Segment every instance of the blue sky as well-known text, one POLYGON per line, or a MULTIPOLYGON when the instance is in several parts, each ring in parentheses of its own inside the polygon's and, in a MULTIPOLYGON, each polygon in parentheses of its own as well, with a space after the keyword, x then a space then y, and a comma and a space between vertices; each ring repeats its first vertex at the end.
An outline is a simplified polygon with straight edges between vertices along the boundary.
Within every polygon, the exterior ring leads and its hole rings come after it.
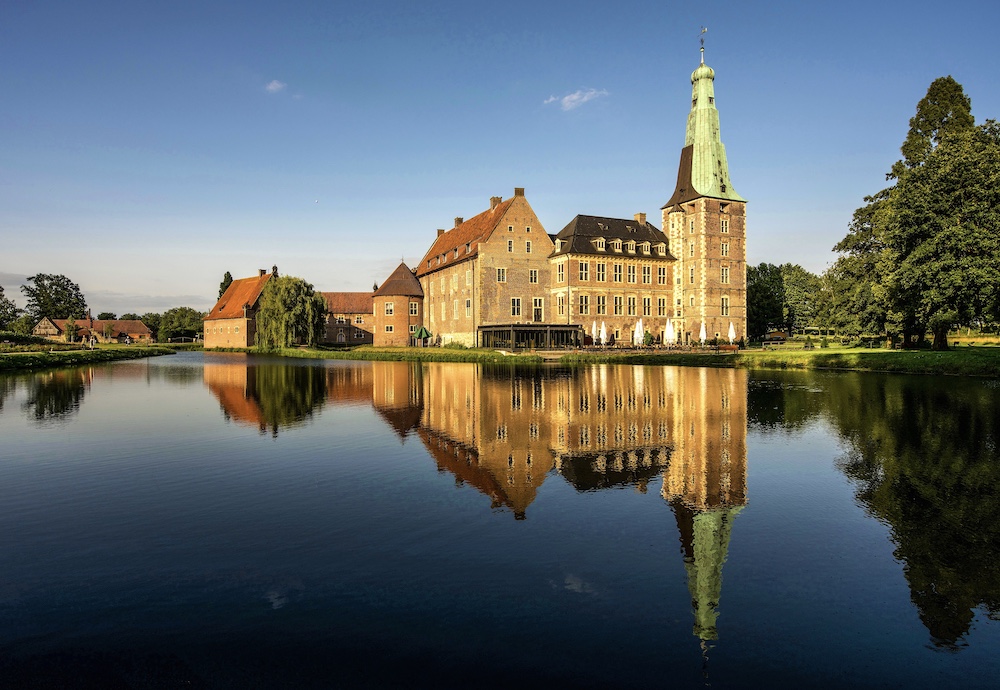
POLYGON ((706 25, 706 62, 716 70, 716 94, 734 186, 748 201, 748 261, 797 264, 823 271, 863 196, 881 189, 918 102, 934 78, 951 74, 971 97, 976 121, 1000 117, 998 6, 988 2, 611 2, 304 2, 52 2, 9 0, 0 11, 0 281, 21 307, 20 280, 35 273, 63 273, 80 285, 95 313, 211 307, 224 271, 243 278, 275 263, 283 274, 301 276, 322 290, 366 290, 389 274, 402 258, 412 266, 455 216, 470 217, 488 207, 489 198, 522 187, 548 233, 557 232, 578 213, 627 217, 644 210, 658 225, 659 208, 672 192, 690 99, 690 73, 698 64, 698 30, 706 25))

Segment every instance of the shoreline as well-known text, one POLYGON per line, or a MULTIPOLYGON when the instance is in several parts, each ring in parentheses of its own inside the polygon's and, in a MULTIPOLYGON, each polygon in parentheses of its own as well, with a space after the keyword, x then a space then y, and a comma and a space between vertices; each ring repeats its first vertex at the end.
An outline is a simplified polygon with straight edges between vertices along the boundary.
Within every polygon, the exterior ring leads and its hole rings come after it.
POLYGON ((143 358, 147 357, 176 354, 175 350, 167 347, 145 346, 128 346, 119 348, 100 348, 92 350, 64 350, 0 353, 0 372, 32 371, 51 368, 61 368, 143 358))

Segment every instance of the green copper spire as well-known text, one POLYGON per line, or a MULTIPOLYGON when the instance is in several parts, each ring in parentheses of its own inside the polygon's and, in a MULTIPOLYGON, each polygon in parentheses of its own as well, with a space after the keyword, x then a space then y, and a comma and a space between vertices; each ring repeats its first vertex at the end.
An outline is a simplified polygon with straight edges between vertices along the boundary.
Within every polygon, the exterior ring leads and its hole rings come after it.
POLYGON ((685 147, 682 153, 677 186, 669 204, 687 201, 699 197, 707 197, 737 201, 745 201, 734 189, 730 180, 725 148, 721 141, 719 115, 715 104, 714 87, 715 71, 704 63, 704 47, 702 46, 702 62, 691 75, 692 89, 692 106, 687 120, 685 147))

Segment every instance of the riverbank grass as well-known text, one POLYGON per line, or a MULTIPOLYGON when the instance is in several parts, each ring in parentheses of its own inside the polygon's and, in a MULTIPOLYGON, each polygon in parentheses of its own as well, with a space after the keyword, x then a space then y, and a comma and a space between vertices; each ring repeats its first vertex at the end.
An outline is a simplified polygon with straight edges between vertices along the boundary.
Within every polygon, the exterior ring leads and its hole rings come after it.
POLYGON ((175 354, 174 350, 166 347, 126 346, 103 346, 94 349, 48 350, 39 350, 20 352, 0 352, 0 371, 30 370, 76 366, 164 355, 175 354))

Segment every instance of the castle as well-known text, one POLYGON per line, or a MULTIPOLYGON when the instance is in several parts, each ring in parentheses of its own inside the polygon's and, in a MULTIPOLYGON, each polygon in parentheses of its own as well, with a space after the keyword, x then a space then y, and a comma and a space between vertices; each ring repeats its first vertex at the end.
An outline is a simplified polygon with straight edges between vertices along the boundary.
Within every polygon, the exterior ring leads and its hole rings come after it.
MULTIPOLYGON (((523 188, 515 188, 511 198, 491 197, 488 209, 467 220, 458 216, 450 230, 441 229, 416 267, 401 264, 373 294, 370 313, 336 313, 334 317, 342 327, 335 334, 327 327, 329 342, 371 342, 375 345, 406 345, 432 338, 436 343, 499 348, 556 348, 582 346, 590 335, 603 342, 632 342, 634 332, 647 333, 657 342, 686 344, 711 340, 742 340, 746 333, 746 201, 732 188, 715 99, 713 69, 704 64, 703 47, 701 64, 691 74, 692 100, 674 191, 661 210, 661 230, 647 221, 645 212, 626 219, 578 215, 554 235, 547 232, 527 200, 523 188)), ((206 319, 205 347, 232 344, 232 329, 241 330, 251 347, 255 304, 243 297, 234 301, 237 292, 259 295, 263 274, 259 277, 235 281, 206 319), (218 305, 226 305, 243 324, 213 322, 226 315, 218 305), (230 336, 221 338, 227 325, 230 336)), ((323 293, 329 305, 350 302, 369 306, 367 299, 339 299, 349 293, 323 293)))

